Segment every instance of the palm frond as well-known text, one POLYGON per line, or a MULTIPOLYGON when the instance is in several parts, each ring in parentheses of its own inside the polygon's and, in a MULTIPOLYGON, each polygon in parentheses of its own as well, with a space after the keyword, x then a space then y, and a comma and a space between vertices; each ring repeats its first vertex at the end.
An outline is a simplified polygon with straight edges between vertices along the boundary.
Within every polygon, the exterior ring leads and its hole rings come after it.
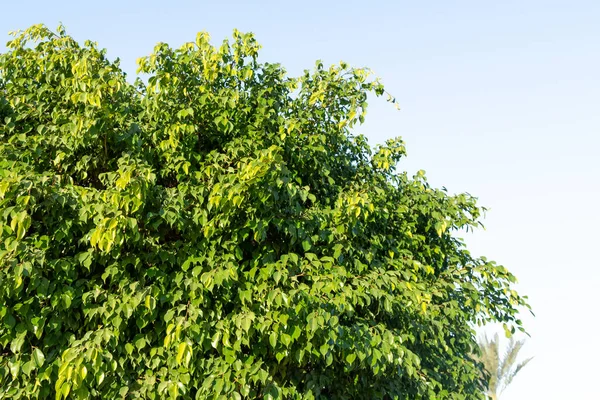
POLYGON ((527 365, 532 358, 527 359, 517 364, 518 354, 524 345, 525 341, 515 341, 512 337, 503 355, 501 353, 499 335, 497 334, 490 340, 487 335, 483 335, 478 341, 480 354, 474 358, 481 363, 485 371, 484 376, 486 376, 488 385, 488 393, 492 398, 496 398, 511 382, 521 369, 527 365))
POLYGON ((533 358, 534 357, 530 357, 517 365, 513 371, 506 377, 502 390, 502 391, 508 386, 509 386, 513 379, 523 367, 529 363, 533 358))

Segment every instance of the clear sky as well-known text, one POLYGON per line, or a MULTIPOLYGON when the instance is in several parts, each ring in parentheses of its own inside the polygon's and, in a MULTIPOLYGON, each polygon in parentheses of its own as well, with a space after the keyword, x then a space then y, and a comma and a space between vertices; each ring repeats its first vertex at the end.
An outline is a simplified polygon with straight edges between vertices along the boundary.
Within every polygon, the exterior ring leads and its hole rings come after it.
POLYGON ((561 0, 455 1, 313 1, 131 1, 0 1, 0 51, 8 38, 6 32, 42 22, 54 28, 60 20, 78 40, 92 39, 108 49, 109 57, 121 57, 123 69, 134 75, 136 57, 147 55, 158 40, 175 46, 194 39, 196 31, 207 30, 218 43, 235 28, 254 32, 263 46, 262 60, 282 63, 292 75, 312 66, 317 58, 332 63, 344 60, 355 66, 371 66, 402 105, 400 113, 383 100, 372 104, 367 123, 358 129, 374 144, 394 136, 403 136, 410 154, 402 165, 407 171, 426 170, 432 184, 447 187, 451 193, 466 191, 479 197, 482 205, 491 208, 484 222, 487 229, 466 237, 473 252, 503 263, 520 279, 519 290, 529 297, 537 317, 522 316, 531 335, 522 354, 536 356, 504 393, 503 400, 534 399, 600 399, 598 384, 600 348, 597 344, 600 282, 600 155, 600 1, 561 0))

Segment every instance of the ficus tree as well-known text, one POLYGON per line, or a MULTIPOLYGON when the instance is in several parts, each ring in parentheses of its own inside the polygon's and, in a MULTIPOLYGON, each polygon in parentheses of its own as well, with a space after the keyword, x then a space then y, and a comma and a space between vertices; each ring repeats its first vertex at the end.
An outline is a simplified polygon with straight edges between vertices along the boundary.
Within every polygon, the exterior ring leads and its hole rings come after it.
POLYGON ((482 398, 485 387, 471 354, 476 345, 475 326, 489 322, 504 322, 508 330, 523 329, 516 316, 527 301, 511 288, 516 278, 502 266, 470 255, 457 233, 478 226, 482 210, 469 194, 452 195, 429 186, 422 171, 412 178, 396 168, 405 151, 399 138, 372 149, 354 129, 364 120, 369 94, 387 95, 381 83, 367 71, 342 64, 326 68, 320 63, 299 77, 289 77, 280 65, 258 61, 259 46, 252 35, 234 31, 232 39, 215 48, 204 32, 178 49, 159 43, 150 56, 138 59, 140 78, 131 84, 117 61, 110 61, 95 42, 77 42, 60 27, 55 32, 40 24, 14 34, 0 58, 0 398, 122 398, 407 399, 482 398))

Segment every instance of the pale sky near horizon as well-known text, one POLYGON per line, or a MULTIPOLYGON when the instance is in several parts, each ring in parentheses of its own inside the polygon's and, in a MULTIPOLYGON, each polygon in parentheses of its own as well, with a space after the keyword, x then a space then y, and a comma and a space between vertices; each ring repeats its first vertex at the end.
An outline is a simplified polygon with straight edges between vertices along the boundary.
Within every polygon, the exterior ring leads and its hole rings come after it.
POLYGON ((371 67, 402 106, 399 112, 383 100, 372 101, 366 124, 359 128, 374 145, 396 135, 405 138, 409 156, 399 167, 412 172, 424 168, 433 186, 446 186, 450 192, 468 192, 480 198, 480 204, 490 208, 484 223, 487 229, 465 237, 473 254, 485 256, 507 266, 519 279, 518 291, 529 296, 536 317, 522 315, 530 335, 522 356, 536 356, 501 397, 505 400, 553 399, 600 400, 600 391, 596 385, 600 348, 593 344, 598 333, 600 274, 600 214, 598 210, 600 185, 600 1, 511 0, 499 2, 469 1, 300 1, 107 1, 91 2, 30 0, 26 2, 0 0, 0 51, 4 51, 9 31, 42 22, 55 29, 60 20, 77 40, 93 39, 108 50, 110 58, 121 57, 123 70, 134 75, 136 58, 148 54, 159 40, 175 46, 194 39, 197 31, 208 31, 217 44, 235 29, 254 32, 263 47, 261 59, 282 64, 294 76, 320 59, 329 64, 344 60, 355 66, 371 67))

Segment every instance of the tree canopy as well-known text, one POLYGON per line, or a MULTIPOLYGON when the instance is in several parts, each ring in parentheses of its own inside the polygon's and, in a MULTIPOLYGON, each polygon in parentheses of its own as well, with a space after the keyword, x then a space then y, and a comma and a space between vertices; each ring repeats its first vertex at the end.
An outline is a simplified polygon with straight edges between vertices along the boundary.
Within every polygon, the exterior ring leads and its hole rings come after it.
POLYGON ((56 32, 40 24, 14 34, 0 58, 0 398, 122 398, 407 399, 482 398, 485 384, 471 355, 476 346, 475 327, 488 322, 504 322, 508 330, 522 329, 517 313, 527 300, 511 288, 516 278, 504 267, 470 254, 457 233, 478 227, 482 211, 470 194, 451 195, 428 184, 422 171, 412 177, 396 168, 406 149, 399 138, 373 148, 355 130, 365 118, 368 95, 388 95, 367 69, 352 68, 344 63, 326 68, 321 63, 298 77, 289 77, 282 66, 258 60, 259 46, 252 35, 234 31, 232 38, 215 47, 205 32, 177 49, 160 42, 149 56, 137 60, 143 79, 128 81, 117 60, 112 62, 95 42, 77 42, 60 27, 56 32))

